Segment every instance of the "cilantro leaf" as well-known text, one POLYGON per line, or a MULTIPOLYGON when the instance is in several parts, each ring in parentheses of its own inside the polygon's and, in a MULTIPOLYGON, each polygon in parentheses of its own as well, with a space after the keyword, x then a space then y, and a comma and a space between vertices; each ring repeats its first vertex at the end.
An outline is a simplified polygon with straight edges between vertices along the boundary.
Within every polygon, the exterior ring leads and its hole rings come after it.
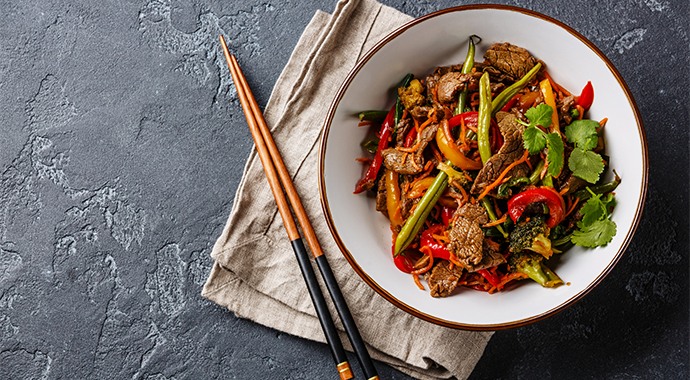
POLYGON ((594 195, 584 204, 580 210, 580 212, 583 216, 581 221, 578 224, 578 226, 587 227, 591 225, 595 222, 606 217, 608 215, 607 210, 605 206, 600 199, 602 195, 594 195))
POLYGON ((540 125, 547 129, 550 125, 552 120, 552 115, 553 111, 552 107, 546 104, 541 104, 536 107, 532 107, 525 112, 525 116, 530 120, 530 126, 535 126, 540 125))
POLYGON ((607 218, 602 220, 598 220, 586 227, 582 227, 578 230, 574 231, 571 240, 574 244, 586 247, 593 247, 606 245, 610 242, 617 231, 616 223, 607 218))
POLYGON ((531 155, 536 154, 544 148, 546 144, 546 138, 543 131, 538 128, 534 126, 530 126, 524 130, 523 135, 524 147, 528 150, 531 155))
POLYGON ((546 139, 548 148, 547 156, 546 158, 548 162, 548 174, 554 177, 558 177, 563 167, 564 163, 564 145, 562 140, 560 136, 556 133, 550 133, 546 135, 546 139))
POLYGON ((572 143, 577 144, 577 147, 583 150, 593 150, 597 145, 598 140, 597 129, 599 127, 599 123, 592 120, 583 119, 581 120, 575 120, 565 128, 565 134, 569 142, 572 143))
POLYGON ((578 147, 573 150, 570 156, 568 163, 570 169, 574 175, 590 183, 596 183, 605 166, 602 157, 598 154, 591 151, 586 151, 578 147))

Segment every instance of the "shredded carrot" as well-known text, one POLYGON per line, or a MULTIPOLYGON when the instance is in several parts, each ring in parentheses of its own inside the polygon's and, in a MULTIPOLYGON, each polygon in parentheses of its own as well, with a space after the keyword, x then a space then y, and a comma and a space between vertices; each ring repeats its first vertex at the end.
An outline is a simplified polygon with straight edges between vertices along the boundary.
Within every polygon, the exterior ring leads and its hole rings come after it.
POLYGON ((361 127, 368 126, 372 124, 372 121, 363 121, 358 123, 358 127, 361 127))
POLYGON ((525 150, 523 156, 518 160, 510 164, 493 183, 486 187, 484 191, 480 194, 477 200, 481 199, 488 194, 488 192, 497 186, 501 184, 501 182, 505 176, 512 168, 525 161, 526 161, 529 156, 529 151, 525 150))
POLYGON ((437 88, 439 86, 434 86, 432 89, 432 94, 434 103, 438 104, 440 102, 438 101, 437 88))
POLYGON ((417 285, 420 290, 425 290, 424 286, 421 283, 418 274, 413 274, 413 278, 416 285, 417 285))
POLYGON ((606 124, 608 120, 608 118, 605 118, 603 119, 599 122, 600 128, 604 127, 606 124))
POLYGON ((526 160, 525 162, 529 168, 531 170, 529 171, 533 171, 533 167, 530 161, 531 160, 526 160))
POLYGON ((432 234, 432 237, 436 240, 440 242, 449 242, 449 238, 446 236, 439 235, 435 234, 432 234))
POLYGON ((369 163, 374 160, 370 158, 359 158, 355 159, 355 161, 359 162, 368 163, 369 163))
POLYGON ((446 161, 443 159, 443 157, 436 147, 436 145, 435 144, 431 144, 431 147, 434 158, 438 161, 436 162, 442 162, 446 161))
POLYGON ((416 151, 419 147, 421 143, 421 133, 425 128, 427 126, 432 122, 431 118, 428 119, 422 124, 417 131, 417 140, 416 144, 412 147, 408 148, 398 147, 395 148, 399 150, 399 151, 412 153, 416 151))
POLYGON ((414 158, 414 156, 413 156, 411 161, 413 166, 416 167, 414 168, 420 171, 423 169, 419 167, 416 162, 414 158))
POLYGON ((464 201, 468 201, 469 200, 469 196, 466 191, 462 186, 456 186, 460 191, 463 197, 464 201))
POLYGON ((519 279, 523 279, 528 277, 526 274, 522 273, 513 273, 505 275, 501 278, 500 282, 496 287, 492 287, 489 292, 491 293, 502 290, 505 285, 514 280, 519 279))
MULTIPOLYGON (((402 159, 401 165, 402 163, 403 165, 406 161, 407 157, 409 153, 408 152, 404 152, 402 159)), ((413 160, 414 162, 414 159, 413 160)))
POLYGON ((466 144, 466 130, 467 130, 466 126, 464 122, 464 118, 462 116, 460 119, 460 123, 461 127, 460 138, 463 146, 464 145, 466 144))
POLYGON ((567 192, 568 192, 569 188, 570 187, 566 187, 558 193, 562 196, 567 192))
POLYGON ((504 214, 501 218, 486 224, 481 227, 492 227, 500 224, 506 221, 507 219, 507 214, 504 214))
POLYGON ((474 181, 471 176, 468 173, 464 172, 463 172, 465 176, 465 177, 468 181, 472 182, 474 181))
POLYGON ((571 207, 569 208, 564 217, 566 217, 573 212, 579 202, 579 196, 577 199, 576 197, 571 207))

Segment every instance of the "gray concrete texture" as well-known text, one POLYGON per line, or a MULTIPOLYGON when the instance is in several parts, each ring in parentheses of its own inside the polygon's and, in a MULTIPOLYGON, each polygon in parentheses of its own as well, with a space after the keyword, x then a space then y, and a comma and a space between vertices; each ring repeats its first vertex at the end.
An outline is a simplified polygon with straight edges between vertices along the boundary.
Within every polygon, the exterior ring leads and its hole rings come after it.
MULTIPOLYGON (((222 33, 241 63, 262 107, 302 31, 316 10, 333 11, 335 0, 288 1, 134 0, 83 1, 1 0, 0 5, 0 261, 0 379, 318 379, 335 378, 327 346, 289 336, 245 320, 202 298, 199 293, 211 267, 210 249, 225 223, 252 141, 216 38, 222 33)), ((649 192, 643 218, 629 250, 609 277, 582 301, 544 322, 496 333, 470 379, 688 379, 688 45, 688 3, 658 0, 554 1, 498 1, 533 9, 565 22, 594 42, 616 65, 633 92, 646 127, 651 162, 649 192)), ((387 1, 383 2, 414 16, 463 3, 452 1, 387 1)), ((410 378, 378 362, 381 379, 410 378)))

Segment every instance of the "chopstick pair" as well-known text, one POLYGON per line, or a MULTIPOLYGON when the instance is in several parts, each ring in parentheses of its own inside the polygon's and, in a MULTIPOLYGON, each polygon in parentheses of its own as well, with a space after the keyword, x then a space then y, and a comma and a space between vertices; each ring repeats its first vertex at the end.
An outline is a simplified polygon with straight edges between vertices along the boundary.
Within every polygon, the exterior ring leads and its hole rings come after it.
POLYGON ((281 182, 304 233, 318 267, 367 380, 379 380, 378 375, 327 260, 323 252, 293 183, 269 131, 258 105, 234 56, 230 55, 223 36, 220 36, 221 45, 227 61, 252 135, 269 183, 311 297, 327 341, 333 355, 340 378, 346 380, 354 377, 341 342, 321 291, 307 253, 292 215, 289 204, 281 187, 281 182))

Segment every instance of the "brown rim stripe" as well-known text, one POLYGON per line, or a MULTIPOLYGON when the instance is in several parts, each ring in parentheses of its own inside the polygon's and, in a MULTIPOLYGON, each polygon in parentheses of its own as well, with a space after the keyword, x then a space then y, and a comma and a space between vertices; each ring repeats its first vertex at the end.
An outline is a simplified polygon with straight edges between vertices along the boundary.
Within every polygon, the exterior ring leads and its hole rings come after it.
POLYGON ((328 111, 324 126, 320 143, 319 172, 319 190, 321 197, 321 202, 328 226, 340 250, 358 275, 378 293, 399 308, 417 317, 436 324, 448 327, 471 330, 495 330, 523 326, 543 319, 559 312, 570 306, 587 294, 607 276, 620 259, 630 243, 639 223, 647 193, 649 162, 646 136, 642 122, 640 112, 627 84, 609 59, 591 42, 577 31, 562 22, 532 10, 506 5, 481 4, 455 7, 441 10, 413 20, 390 33, 374 46, 355 66, 350 72, 339 89, 328 111), (344 245, 333 223, 325 189, 323 170, 326 144, 329 132, 335 111, 346 91, 354 78, 375 53, 409 28, 432 18, 448 13, 472 10, 492 10, 503 10, 525 14, 551 23, 562 28, 578 39, 594 52, 607 66, 616 79, 623 90, 634 113, 642 145, 643 170, 640 196, 636 209, 636 216, 619 250, 603 272, 582 291, 554 308, 538 315, 524 319, 507 323, 483 325, 467 324, 447 321, 422 312, 400 301, 382 288, 362 270, 344 245))

